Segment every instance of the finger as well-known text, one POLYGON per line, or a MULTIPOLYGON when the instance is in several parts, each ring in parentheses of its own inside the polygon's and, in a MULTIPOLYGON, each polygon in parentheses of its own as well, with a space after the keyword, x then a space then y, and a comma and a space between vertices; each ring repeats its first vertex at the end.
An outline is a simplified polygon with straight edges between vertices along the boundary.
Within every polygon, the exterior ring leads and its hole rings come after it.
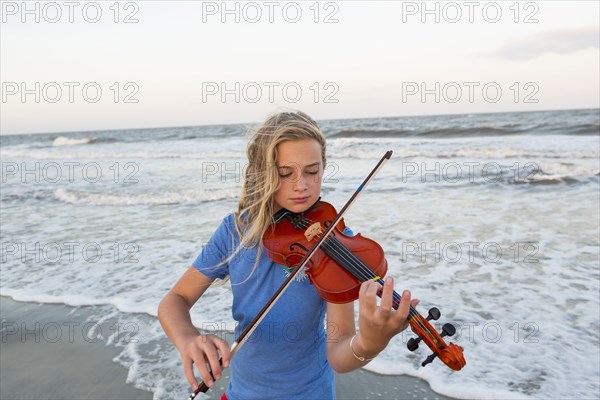
POLYGON ((370 280, 367 288, 365 293, 365 297, 366 301, 367 311, 370 315, 374 315, 377 310, 377 292, 380 290, 381 286, 380 284, 374 281, 370 280))
POLYGON ((401 299, 400 304, 396 313, 396 318, 403 322, 408 318, 409 312, 411 304, 411 294, 409 290, 404 290, 401 299))
MULTIPOLYGON (((229 363, 231 360, 231 351, 229 347, 229 343, 225 340, 215 336, 213 342, 216 348, 220 352, 219 365, 218 369, 220 369, 219 376, 223 369, 229 367, 229 363)), ((220 376, 217 377, 214 373, 216 379, 220 379, 220 376)))
POLYGON ((215 380, 220 379, 222 370, 220 359, 217 349, 214 345, 214 342, 221 340, 219 338, 213 338, 217 340, 211 340, 211 345, 204 348, 205 353, 208 364, 209 363, 212 374, 215 380))
POLYGON ((372 280, 369 280, 370 284, 367 288, 366 293, 367 296, 371 297, 375 300, 377 298, 377 294, 382 288, 381 284, 372 280))
POLYGON ((362 282, 362 283, 359 290, 359 297, 364 297, 365 294, 368 288, 372 281, 370 280, 369 280, 362 282))
POLYGON ((194 362, 199 372, 203 382, 209 387, 213 386, 214 381, 207 367, 207 362, 201 352, 193 357, 194 362))
POLYGON ((367 302, 369 309, 369 315, 376 315, 379 310, 377 298, 378 298, 378 294, 380 295, 383 288, 381 284, 377 282, 372 281, 370 286, 367 289, 366 294, 367 302))
POLYGON ((393 277, 387 277, 384 282, 383 288, 383 292, 381 298, 380 310, 384 313, 391 313, 392 304, 393 286, 393 277))
POLYGON ((186 356, 182 358, 184 373, 186 377, 188 382, 194 389, 198 387, 199 385, 198 381, 195 376, 193 372, 193 363, 192 359, 186 356))
MULTIPOLYGON (((403 322, 401 322, 400 329, 400 331, 404 331, 410 324, 408 320, 408 319, 403 322)), ((413 307, 413 309, 419 304, 420 300, 418 299, 411 299, 410 302, 411 307, 413 307)), ((409 309, 409 313, 410 315, 410 311, 409 309)))
POLYGON ((229 364, 231 357, 230 347, 228 343, 225 340, 218 338, 215 340, 215 344, 218 349, 219 350, 221 355, 222 367, 226 368, 230 365, 229 364))
POLYGON ((372 304, 368 297, 368 291, 374 282, 369 279, 361 284, 359 292, 359 315, 361 311, 365 315, 374 312, 374 308, 372 304))

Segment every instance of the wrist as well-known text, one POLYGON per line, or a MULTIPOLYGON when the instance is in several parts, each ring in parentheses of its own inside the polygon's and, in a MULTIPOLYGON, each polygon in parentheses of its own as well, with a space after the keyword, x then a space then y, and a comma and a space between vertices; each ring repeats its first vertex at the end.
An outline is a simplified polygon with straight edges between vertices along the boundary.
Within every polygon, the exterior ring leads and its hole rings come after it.
POLYGON ((376 357, 379 353, 379 351, 374 351, 365 346, 362 341, 362 337, 357 333, 351 338, 349 343, 350 349, 354 357, 358 360, 362 362, 366 362, 370 361, 376 357))
POLYGON ((200 333, 196 332, 195 334, 193 333, 182 335, 175 340, 173 342, 178 351, 181 353, 184 351, 189 344, 201 335, 200 333))

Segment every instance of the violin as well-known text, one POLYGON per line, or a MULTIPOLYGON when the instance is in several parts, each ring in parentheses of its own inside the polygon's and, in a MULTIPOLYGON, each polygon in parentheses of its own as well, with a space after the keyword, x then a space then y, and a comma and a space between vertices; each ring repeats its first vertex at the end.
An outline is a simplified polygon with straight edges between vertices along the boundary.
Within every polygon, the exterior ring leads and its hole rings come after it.
MULTIPOLYGON (((331 303, 346 303, 358 299, 360 287, 363 281, 373 280, 383 285, 383 279, 388 267, 383 250, 378 243, 359 234, 352 236, 344 235, 345 224, 342 217, 331 232, 305 266, 305 272, 321 297, 331 303)), ((338 215, 332 204, 319 200, 304 213, 296 214, 284 209, 275 214, 274 223, 263 236, 263 243, 267 253, 273 262, 293 268, 298 266, 314 243, 338 215)), ((411 329, 418 337, 409 339, 407 346, 410 351, 415 351, 422 340, 434 352, 422 362, 422 366, 429 364, 437 357, 451 369, 458 371, 466 364, 461 347, 452 343, 447 345, 442 337, 455 335, 456 329, 452 324, 446 323, 442 328, 442 333, 438 333, 428 321, 438 320, 441 315, 440 310, 434 307, 430 309, 426 318, 422 317, 411 305, 408 320, 411 329)), ((397 310, 400 304, 401 296, 394 290, 393 295, 393 308, 397 310)), ((381 297, 382 289, 377 293, 381 297)))
MULTIPOLYGON (((263 236, 263 243, 269 256, 277 263, 293 268, 288 277, 250 323, 232 344, 230 355, 233 358, 299 273, 304 270, 322 298, 330 302, 341 303, 357 300, 361 283, 371 279, 383 285, 383 277, 387 271, 387 262, 382 248, 375 242, 358 234, 351 237, 341 233, 344 228, 343 215, 370 181, 392 155, 392 151, 387 151, 375 167, 339 212, 331 205, 319 200, 308 210, 302 213, 295 213, 282 209, 275 214, 272 226, 263 236)), ((443 336, 453 336, 456 332, 455 326, 448 323, 443 326, 441 335, 428 321, 439 319, 441 312, 436 308, 431 308, 425 319, 410 305, 408 321, 417 338, 411 338, 407 344, 410 351, 415 351, 423 340, 433 352, 421 365, 425 366, 438 357, 450 368, 457 371, 466 365, 461 346, 444 343, 443 336)), ((208 386, 203 381, 187 399, 192 400, 200 393, 208 391, 208 386)), ((393 291, 393 308, 397 310, 402 296, 393 291)))

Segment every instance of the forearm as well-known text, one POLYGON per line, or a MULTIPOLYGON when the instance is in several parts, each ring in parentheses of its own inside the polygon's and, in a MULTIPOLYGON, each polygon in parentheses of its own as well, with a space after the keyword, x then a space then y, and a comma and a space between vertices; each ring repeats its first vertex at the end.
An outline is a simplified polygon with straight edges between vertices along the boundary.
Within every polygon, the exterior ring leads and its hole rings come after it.
POLYGON ((327 346, 328 360, 333 369, 338 372, 348 372, 365 365, 385 349, 391 339, 409 325, 407 319, 410 306, 417 306, 418 300, 411 300, 410 291, 404 290, 402 297, 398 310, 392 310, 393 300, 393 279, 389 277, 385 280, 380 307, 377 303, 377 292, 382 286, 371 280, 362 283, 359 294, 359 331, 355 337, 354 313, 352 305, 348 306, 343 304, 328 304, 328 341, 327 346))
POLYGON ((198 330, 192 323, 189 311, 190 307, 182 296, 173 293, 169 293, 161 301, 158 308, 158 318, 167 336, 173 343, 177 349, 181 351, 183 347, 189 340, 199 336, 198 330))
POLYGON ((339 373, 346 373, 362 367, 370 362, 379 352, 364 345, 359 333, 352 341, 354 334, 348 334, 343 336, 338 337, 336 341, 328 343, 328 360, 333 369, 339 373))

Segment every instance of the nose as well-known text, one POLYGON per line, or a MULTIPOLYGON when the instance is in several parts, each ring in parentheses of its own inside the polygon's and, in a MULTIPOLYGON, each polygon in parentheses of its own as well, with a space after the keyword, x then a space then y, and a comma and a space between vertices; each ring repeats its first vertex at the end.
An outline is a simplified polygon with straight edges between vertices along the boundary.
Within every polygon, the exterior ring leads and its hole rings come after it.
POLYGON ((293 189, 296 191, 304 191, 306 190, 308 186, 307 187, 306 179, 302 173, 299 173, 297 178, 294 183, 293 189))

